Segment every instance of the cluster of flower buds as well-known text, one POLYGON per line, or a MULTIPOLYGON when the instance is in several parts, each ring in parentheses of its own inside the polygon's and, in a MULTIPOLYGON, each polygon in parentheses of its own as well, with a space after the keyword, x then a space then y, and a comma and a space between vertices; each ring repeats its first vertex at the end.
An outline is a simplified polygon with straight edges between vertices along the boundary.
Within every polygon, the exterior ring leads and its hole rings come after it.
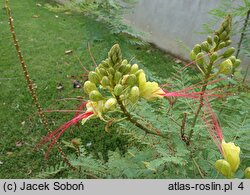
POLYGON ((217 160, 215 164, 215 168, 226 177, 228 178, 232 178, 237 170, 240 164, 240 148, 233 143, 232 142, 226 143, 223 139, 221 146, 224 159, 217 160))
POLYGON ((121 101, 125 106, 133 105, 138 101, 140 97, 149 100, 153 100, 156 98, 163 98, 162 94, 165 94, 163 90, 159 87, 158 83, 146 81, 146 77, 144 71, 138 67, 137 63, 132 65, 125 59, 123 61, 121 50, 118 44, 115 44, 111 49, 108 54, 108 58, 104 60, 96 67, 95 71, 89 72, 88 76, 88 80, 84 84, 84 91, 89 95, 89 101, 87 105, 87 111, 93 112, 95 116, 97 116, 102 119, 102 113, 115 110, 117 106, 117 100, 121 101))
POLYGON ((234 56, 233 55, 235 51, 235 47, 229 47, 232 42, 230 39, 230 34, 232 27, 232 19, 230 15, 228 15, 224 20, 221 25, 219 29, 215 31, 214 36, 215 37, 208 36, 206 41, 205 41, 200 44, 196 44, 192 50, 190 54, 191 61, 192 60, 194 60, 196 64, 201 71, 205 73, 208 71, 209 67, 211 67, 217 62, 218 67, 217 65, 217 70, 216 74, 229 74, 233 71, 232 70, 236 68, 240 65, 241 61, 234 56))

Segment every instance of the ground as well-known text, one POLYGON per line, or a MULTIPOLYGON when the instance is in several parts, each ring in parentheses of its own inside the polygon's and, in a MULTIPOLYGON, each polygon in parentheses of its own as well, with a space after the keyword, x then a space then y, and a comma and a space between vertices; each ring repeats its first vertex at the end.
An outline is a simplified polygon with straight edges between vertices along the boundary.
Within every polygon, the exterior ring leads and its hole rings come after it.
MULTIPOLYGON (((87 44, 90 43, 93 55, 98 63, 103 59, 105 59, 108 51, 115 42, 120 44, 126 58, 130 59, 134 58, 134 62, 144 66, 152 73, 157 73, 158 76, 166 78, 171 74, 174 60, 163 52, 151 46, 143 47, 134 46, 129 44, 124 37, 117 35, 112 35, 104 24, 99 23, 80 14, 74 13, 69 14, 61 13, 55 13, 46 9, 45 4, 52 1, 40 0, 38 1, 30 0, 24 1, 10 1, 10 5, 12 10, 16 32, 27 67, 31 78, 35 84, 40 103, 45 110, 52 109, 75 109, 79 102, 75 101, 66 101, 65 98, 73 98, 84 95, 82 88, 73 88, 73 81, 77 79, 80 83, 84 82, 83 74, 85 74, 83 66, 89 69, 93 68, 93 63, 87 49, 87 44), (67 55, 64 52, 71 49, 74 52, 67 55), (62 90, 59 89, 60 86, 64 86, 62 90), (36 4, 40 3, 41 7, 36 4)), ((48 160, 44 160, 44 153, 45 147, 37 151, 33 149, 46 132, 40 121, 31 99, 16 52, 14 48, 9 30, 8 21, 2 0, 0 4, 2 10, 0 22, 0 51, 1 55, 0 66, 0 122, 1 126, 0 137, 0 178, 30 178, 35 177, 37 173, 46 167, 60 161, 60 157, 55 149, 48 160)), ((51 129, 54 129, 64 122, 70 119, 74 113, 47 113, 51 129)), ((69 137, 74 137, 73 130, 69 137)))

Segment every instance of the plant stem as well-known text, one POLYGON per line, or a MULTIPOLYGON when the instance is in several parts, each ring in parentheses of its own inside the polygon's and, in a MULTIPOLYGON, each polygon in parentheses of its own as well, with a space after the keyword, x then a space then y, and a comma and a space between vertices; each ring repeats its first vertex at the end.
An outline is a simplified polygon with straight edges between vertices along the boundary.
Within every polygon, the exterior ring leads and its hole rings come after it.
POLYGON ((203 98, 204 100, 203 94, 205 93, 207 86, 208 80, 210 77, 212 70, 213 63, 210 62, 208 66, 207 71, 205 77, 205 83, 202 88, 201 91, 202 92, 200 98, 200 103, 198 108, 195 114, 194 120, 193 120, 190 132, 189 133, 188 139, 186 143, 188 145, 190 145, 191 140, 193 135, 194 129, 195 126, 200 112, 203 105, 203 98))
POLYGON ((149 129, 145 126, 140 123, 132 117, 132 116, 127 110, 123 104, 122 101, 119 96, 115 96, 118 104, 119 105, 121 110, 126 117, 126 119, 132 123, 139 128, 143 130, 146 134, 150 134, 158 136, 165 138, 167 137, 167 136, 161 133, 160 132, 158 129, 155 129, 155 131, 153 131, 149 129))
MULTIPOLYGON (((9 25, 16 51, 17 51, 19 60, 21 64, 24 74, 25 78, 27 82, 28 88, 31 94, 36 108, 38 112, 42 122, 46 130, 50 133, 51 133, 46 116, 45 116, 43 111, 41 107, 34 87, 33 88, 33 83, 29 76, 27 67, 25 63, 24 58, 21 52, 20 48, 16 35, 14 28, 13 19, 10 8, 8 2, 8 0, 5 0, 5 7, 7 11, 8 17, 9 25)), ((77 168, 73 167, 62 150, 62 149, 58 143, 57 141, 56 144, 56 145, 59 152, 61 156, 65 162, 68 166, 74 169, 76 169, 77 168)))

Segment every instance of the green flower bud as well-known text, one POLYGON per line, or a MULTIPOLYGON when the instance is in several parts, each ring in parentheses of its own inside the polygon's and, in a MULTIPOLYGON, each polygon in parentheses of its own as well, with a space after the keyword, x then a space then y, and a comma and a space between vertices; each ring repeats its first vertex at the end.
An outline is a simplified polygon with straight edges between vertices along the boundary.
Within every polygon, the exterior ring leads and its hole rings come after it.
POLYGON ((226 74, 227 74, 231 73, 233 66, 233 65, 230 59, 228 59, 224 61, 218 66, 220 66, 219 73, 226 74))
POLYGON ((225 42, 221 42, 218 47, 218 49, 221 49, 225 47, 225 42))
POLYGON ((201 52, 197 54, 196 59, 196 64, 199 65, 203 65, 204 63, 204 59, 205 55, 204 57, 205 54, 202 52, 201 52))
POLYGON ((202 42, 201 47, 202 50, 206 52, 209 52, 209 45, 207 41, 203 41, 205 42, 202 42))
POLYGON ((218 58, 218 53, 217 52, 213 52, 213 53, 210 57, 210 61, 211 63, 215 62, 218 58))
POLYGON ((105 59, 107 60, 103 60, 99 65, 100 68, 109 68, 110 67, 109 63, 109 59, 105 59))
POLYGON ((217 160, 215 164, 215 168, 216 168, 218 172, 222 173, 227 179, 228 177, 228 179, 233 177, 233 171, 232 173, 230 164, 225 160, 222 159, 218 160, 217 160))
POLYGON ((202 45, 196 44, 193 49, 194 53, 197 54, 201 52, 201 46, 202 45))
POLYGON ((135 86, 131 88, 130 94, 129 98, 132 103, 136 103, 138 100, 140 95, 139 88, 140 87, 135 86))
POLYGON ((111 49, 108 54, 112 67, 113 66, 118 63, 121 63, 122 61, 122 55, 120 47, 118 44, 115 44, 111 49))
POLYGON ((114 88, 114 93, 116 96, 120 96, 122 94, 123 88, 121 84, 117 84, 114 88))
POLYGON ((90 82, 91 80, 91 82, 96 84, 99 83, 100 79, 100 78, 96 72, 92 71, 90 73, 89 71, 88 78, 90 82))
POLYGON ((101 81, 102 86, 105 87, 110 86, 110 81, 108 77, 106 76, 104 76, 101 81))
POLYGON ((125 59, 124 59, 121 64, 122 65, 127 65, 128 63, 129 62, 125 59))
POLYGON ((245 169, 244 173, 245 179, 250 179, 250 167, 249 167, 245 169))
POLYGON ((127 64, 124 71, 124 74, 126 74, 131 71, 131 64, 127 64))
POLYGON ((121 73, 118 71, 116 71, 114 77, 114 81, 116 84, 119 83, 122 77, 122 73, 121 73))
POLYGON ((137 64, 133 64, 131 67, 131 71, 130 69, 131 74, 133 74, 137 72, 139 68, 137 64))
POLYGON ((109 74, 114 75, 115 73, 115 72, 114 68, 110 67, 108 70, 109 74))
POLYGON ((141 69, 139 69, 135 74, 137 78, 142 72, 145 72, 141 69))
POLYGON ((103 76, 107 76, 108 75, 107 71, 103 68, 99 68, 99 71, 102 76, 103 78, 103 76))
POLYGON ((195 60, 196 59, 196 55, 194 51, 192 50, 190 53, 190 58, 191 60, 195 60))
POLYGON ((233 62, 233 67, 236 68, 240 66, 241 62, 241 60, 240 59, 236 59, 234 63, 233 62))
POLYGON ((105 102, 104 107, 108 110, 113 110, 114 109, 116 104, 117 104, 117 100, 115 98, 111 98, 109 99, 105 102))
POLYGON ((236 57, 235 56, 231 56, 229 59, 231 60, 232 64, 234 64, 236 60, 236 57))
POLYGON ((86 81, 84 84, 84 92, 88 94, 92 91, 95 90, 97 90, 97 88, 95 84, 90 81, 86 81))
POLYGON ((207 42, 211 45, 213 45, 212 37, 210 36, 207 37, 207 42))
POLYGON ((214 37, 214 41, 216 44, 217 46, 219 43, 219 38, 216 34, 214 37))
POLYGON ((123 73, 123 75, 126 70, 126 65, 124 64, 120 66, 118 70, 119 70, 119 72, 123 73))
POLYGON ((226 38, 228 34, 225 30, 224 32, 219 35, 220 40, 224 41, 226 38))
POLYGON ((89 97, 92 102, 93 101, 99 101, 103 99, 103 97, 99 91, 95 90, 93 91, 89 94, 89 97))
POLYGON ((133 74, 132 74, 130 75, 129 75, 126 81, 126 85, 127 84, 130 86, 134 86, 135 85, 137 81, 137 77, 133 74))
POLYGON ((235 48, 231 47, 232 48, 228 48, 222 55, 224 58, 228 58, 229 57, 235 52, 235 48))
POLYGON ((231 46, 232 41, 231 40, 227 40, 225 43, 225 47, 229 46, 230 44, 231 46))

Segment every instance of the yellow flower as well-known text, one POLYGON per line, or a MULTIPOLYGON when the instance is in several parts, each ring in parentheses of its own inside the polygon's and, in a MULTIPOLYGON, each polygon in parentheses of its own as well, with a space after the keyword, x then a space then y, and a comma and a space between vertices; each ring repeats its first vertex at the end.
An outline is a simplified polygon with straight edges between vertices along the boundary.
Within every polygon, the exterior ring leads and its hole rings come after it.
POLYGON ((231 142, 227 143, 223 140, 222 139, 222 143, 221 145, 223 153, 224 158, 230 165, 232 172, 234 172, 238 169, 240 162, 240 149, 237 145, 236 147, 235 144, 231 142))
POLYGON ((147 100, 153 100, 157 98, 163 98, 163 95, 166 93, 159 87, 158 83, 154 82, 148 82, 146 81, 146 77, 144 72, 141 72, 139 75, 138 82, 139 80, 139 85, 140 97, 145 98, 147 100))
POLYGON ((231 169, 231 167, 229 163, 225 160, 223 159, 219 159, 221 160, 217 160, 215 164, 215 168, 226 177, 228 178, 232 178, 234 174, 233 173, 231 169))
POLYGON ((98 117, 103 120, 104 120, 102 116, 102 114, 104 111, 104 101, 102 100, 100 101, 95 102, 93 101, 89 101, 86 105, 87 111, 85 112, 93 112, 93 115, 92 115, 87 118, 82 120, 82 124, 83 124, 90 118, 94 117, 98 117))

